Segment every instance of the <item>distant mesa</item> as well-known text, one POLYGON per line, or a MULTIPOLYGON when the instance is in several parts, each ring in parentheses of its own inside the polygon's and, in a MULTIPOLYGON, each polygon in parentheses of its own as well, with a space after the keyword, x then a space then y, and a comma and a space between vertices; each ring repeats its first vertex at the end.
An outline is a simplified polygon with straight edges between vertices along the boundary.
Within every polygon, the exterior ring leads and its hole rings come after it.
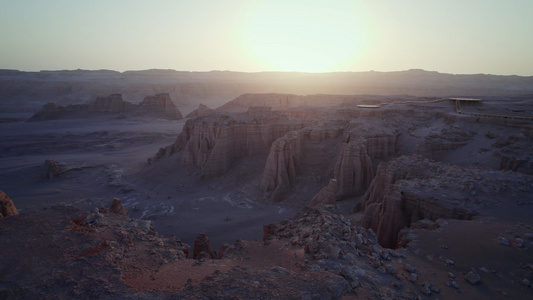
POLYGON ((89 110, 96 112, 103 112, 122 113, 133 109, 133 104, 123 100, 122 95, 120 94, 112 94, 105 97, 99 96, 91 103, 89 105, 89 110))
POLYGON ((167 93, 161 93, 153 96, 146 96, 138 105, 137 110, 136 108, 138 114, 142 114, 158 116, 163 116, 167 119, 174 120, 178 120, 183 118, 181 113, 172 101, 171 96, 167 93))
POLYGON ((55 178, 68 171, 68 168, 67 168, 61 164, 51 159, 46 159, 43 165, 43 177, 50 180, 51 179, 55 178))
POLYGON ((188 114, 187 114, 186 118, 190 118, 207 116, 208 115, 214 111, 214 110, 210 108, 203 104, 199 104, 199 107, 188 114))
POLYGON ((116 214, 121 215, 128 217, 129 217, 129 215, 126 208, 123 206, 121 200, 118 198, 114 198, 111 204, 109 211, 116 214))
POLYGON ((62 119, 70 119, 97 116, 101 116, 117 114, 120 119, 126 116, 148 116, 168 119, 171 120, 178 120, 183 118, 182 114, 173 102, 168 93, 162 93, 151 96, 147 96, 138 104, 133 104, 123 99, 121 94, 112 94, 108 96, 99 96, 93 101, 87 104, 81 104, 62 106, 52 102, 45 104, 42 109, 33 115, 28 121, 42 121, 62 119))

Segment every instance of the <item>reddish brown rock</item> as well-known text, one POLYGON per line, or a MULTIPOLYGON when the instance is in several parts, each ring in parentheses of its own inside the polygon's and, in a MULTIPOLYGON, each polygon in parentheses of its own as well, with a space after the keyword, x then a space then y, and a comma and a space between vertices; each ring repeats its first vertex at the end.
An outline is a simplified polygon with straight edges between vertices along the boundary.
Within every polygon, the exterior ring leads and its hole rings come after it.
POLYGON ((18 211, 15 206, 13 202, 4 192, 0 190, 0 218, 16 215, 18 215, 18 211))
POLYGON ((329 184, 320 191, 312 198, 310 206, 312 207, 316 206, 320 204, 327 205, 336 205, 335 197, 335 193, 337 188, 337 180, 335 179, 330 179, 330 180, 329 184))
POLYGON ((208 238, 205 234, 199 234, 196 238, 194 242, 193 257, 193 259, 213 259, 217 258, 217 257, 216 253, 208 238))
POLYGON ((117 215, 129 216, 129 215, 126 208, 122 205, 121 200, 118 198, 114 198, 110 207, 109 211, 112 213, 119 214, 117 215))
POLYGON ((43 166, 44 171, 43 173, 45 178, 48 179, 53 179, 53 178, 58 176, 67 171, 67 168, 61 166, 55 161, 51 159, 46 159, 43 166))
POLYGON ((278 229, 278 224, 274 223, 270 223, 272 224, 264 225, 263 226, 263 241, 269 240, 268 239, 272 236, 273 236, 277 233, 278 229))

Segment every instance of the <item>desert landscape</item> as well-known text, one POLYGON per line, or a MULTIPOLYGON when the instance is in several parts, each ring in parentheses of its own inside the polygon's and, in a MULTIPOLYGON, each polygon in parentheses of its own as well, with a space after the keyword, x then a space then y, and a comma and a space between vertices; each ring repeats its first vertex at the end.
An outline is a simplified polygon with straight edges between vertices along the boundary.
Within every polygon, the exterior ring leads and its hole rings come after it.
POLYGON ((533 296, 533 107, 533 78, 521 76, 459 75, 423 71, 340 73, 296 73, 179 72, 165 69, 133 72, 98 71, 55 71, 29 72, 0 70, 0 237, 0 299, 98 298, 103 299, 275 299, 525 299, 533 296))

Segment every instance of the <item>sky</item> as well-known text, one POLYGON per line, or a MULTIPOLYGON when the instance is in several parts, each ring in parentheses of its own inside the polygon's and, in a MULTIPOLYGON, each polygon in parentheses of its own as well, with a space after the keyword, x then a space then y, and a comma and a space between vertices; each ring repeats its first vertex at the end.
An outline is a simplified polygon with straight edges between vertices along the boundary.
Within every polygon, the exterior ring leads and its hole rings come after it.
POLYGON ((16 69, 25 71, 82 69, 93 70, 105 69, 121 71, 155 69, 172 69, 184 71, 200 71, 223 70, 250 72, 273 71, 326 72, 351 71, 395 71, 418 69, 456 74, 533 75, 533 0, 262 0, 29 0, 0 0, 0 69, 16 69))

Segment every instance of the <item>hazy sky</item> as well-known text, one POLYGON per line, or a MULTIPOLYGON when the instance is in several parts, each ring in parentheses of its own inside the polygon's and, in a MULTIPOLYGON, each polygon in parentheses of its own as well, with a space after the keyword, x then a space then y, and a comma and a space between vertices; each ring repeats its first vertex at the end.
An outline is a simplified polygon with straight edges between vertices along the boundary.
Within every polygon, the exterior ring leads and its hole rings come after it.
POLYGON ((298 0, 105 0, 34 0, 0 0, 0 68, 32 71, 68 69, 108 69, 121 71, 157 68, 196 71, 224 70, 243 71, 295 71, 318 72, 345 71, 396 71, 417 68, 448 73, 472 74, 476 73, 533 75, 533 0, 298 0))

